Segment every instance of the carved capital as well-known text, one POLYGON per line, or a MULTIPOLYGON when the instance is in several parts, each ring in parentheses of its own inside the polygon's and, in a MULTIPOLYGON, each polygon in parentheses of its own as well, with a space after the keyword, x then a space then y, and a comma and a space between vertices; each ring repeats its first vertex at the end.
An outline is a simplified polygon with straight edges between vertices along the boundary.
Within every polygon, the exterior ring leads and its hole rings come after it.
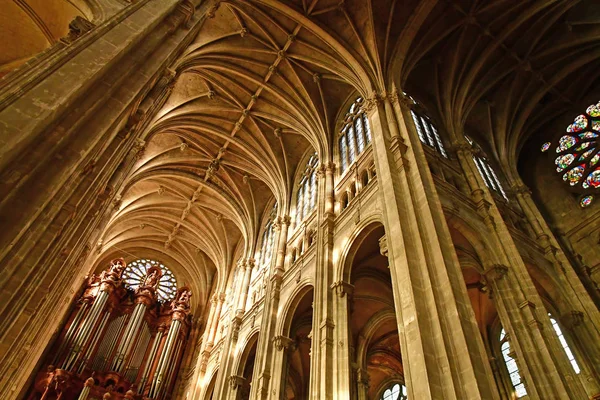
POLYGON ((353 293, 354 287, 355 286, 342 280, 335 282, 331 285, 331 289, 333 289, 340 298, 344 297, 347 293, 350 297, 353 293))
POLYGON ((388 257, 388 251, 387 236, 385 235, 379 239, 380 254, 386 257, 388 257))
POLYGON ((231 375, 229 378, 229 383, 230 387, 232 390, 236 390, 244 384, 245 380, 246 379, 242 376, 236 375, 231 375))
POLYGON ((484 273, 484 277, 485 276, 487 281, 495 282, 501 279, 506 275, 508 271, 508 267, 504 265, 500 264, 496 264, 487 269, 484 273))
POLYGON ((584 320, 585 316, 582 311, 573 310, 561 315, 559 319, 560 319, 562 325, 569 329, 572 329, 582 324, 584 320))
POLYGON ((294 344, 294 340, 290 338, 280 335, 273 337, 273 342, 277 350, 280 351, 287 349, 294 344))

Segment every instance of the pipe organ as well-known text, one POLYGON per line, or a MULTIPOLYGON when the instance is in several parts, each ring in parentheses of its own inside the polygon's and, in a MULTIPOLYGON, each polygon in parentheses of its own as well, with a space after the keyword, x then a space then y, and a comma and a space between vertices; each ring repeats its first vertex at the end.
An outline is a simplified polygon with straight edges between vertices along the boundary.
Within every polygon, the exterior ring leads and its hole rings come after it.
POLYGON ((163 271, 157 266, 149 267, 135 289, 126 287, 122 278, 126 265, 124 259, 116 259, 98 276, 94 274, 87 280, 85 289, 57 340, 57 344, 49 351, 44 370, 38 373, 28 400, 97 400, 101 399, 160 400, 170 399, 191 326, 190 305, 191 291, 186 287, 179 288, 172 300, 164 302, 158 301, 157 292, 163 271))

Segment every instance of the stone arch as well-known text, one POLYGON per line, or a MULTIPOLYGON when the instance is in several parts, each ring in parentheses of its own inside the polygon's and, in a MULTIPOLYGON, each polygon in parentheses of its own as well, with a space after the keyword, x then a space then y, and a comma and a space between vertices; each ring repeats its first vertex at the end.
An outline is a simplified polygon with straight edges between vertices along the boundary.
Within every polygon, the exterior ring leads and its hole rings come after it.
POLYGON ((279 315, 284 317, 279 319, 276 331, 276 335, 288 335, 291 326, 293 315, 300 302, 307 293, 314 289, 311 278, 305 278, 300 281, 294 291, 289 295, 289 299, 281 309, 279 315))
POLYGON ((211 378, 205 380, 205 382, 207 382, 206 388, 203 396, 201 397, 205 400, 212 400, 212 396, 214 392, 215 387, 218 374, 218 368, 215 368, 210 375, 206 375, 206 377, 210 377, 211 378))
POLYGON ((336 270, 334 277, 334 281, 341 280, 346 282, 350 282, 350 277, 352 262, 364 238, 375 229, 383 226, 382 217, 378 212, 361 218, 360 223, 355 228, 342 245, 340 249, 340 254, 338 264, 335 268, 336 270))

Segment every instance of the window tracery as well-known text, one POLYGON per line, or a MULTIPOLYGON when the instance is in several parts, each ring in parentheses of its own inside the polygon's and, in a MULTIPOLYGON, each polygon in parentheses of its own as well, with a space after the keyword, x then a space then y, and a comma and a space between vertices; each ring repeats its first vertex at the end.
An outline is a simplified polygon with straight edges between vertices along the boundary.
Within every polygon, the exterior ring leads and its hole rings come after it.
POLYGON ((504 329, 502 329, 499 336, 500 348, 512 385, 515 392, 516 398, 520 398, 527 395, 527 393, 516 362, 512 356, 511 347, 508 338, 504 329))
POLYGON ((177 282, 172 272, 165 266, 161 263, 155 260, 145 259, 139 259, 129 263, 123 273, 123 277, 126 287, 135 290, 144 283, 147 277, 149 268, 154 267, 158 267, 162 270, 162 275, 158 284, 156 291, 159 301, 164 302, 172 300, 175 296, 177 289, 177 282))
POLYGON ((477 144, 469 137, 465 135, 465 139, 467 140, 469 144, 477 149, 477 155, 473 155, 473 160, 481 177, 488 188, 496 192, 501 195, 504 199, 508 200, 506 193, 495 171, 490 164, 487 158, 484 156, 482 151, 477 144))
POLYGON ((311 155, 307 163, 304 171, 299 181, 296 202, 296 224, 302 222, 316 206, 317 190, 317 168, 319 163, 317 154, 316 152, 311 155))
POLYGON ((345 117, 340 133, 338 144, 341 172, 342 174, 367 147, 371 141, 371 132, 369 122, 363 108, 364 100, 359 96, 350 107, 348 112, 345 117))
POLYGON ((561 329, 556 320, 552 317, 550 313, 549 314, 550 320, 552 324, 554 330, 570 362, 575 373, 578 374, 580 373, 580 369, 578 364, 567 342, 566 341, 561 329))
POLYGON ((265 225, 262 237, 260 251, 258 261, 259 266, 264 266, 269 264, 272 260, 275 231, 274 227, 275 219, 277 215, 277 208, 278 206, 276 202, 270 212, 269 218, 265 225))
POLYGON ((418 113, 411 109, 411 115, 413 119, 420 141, 425 144, 433 148, 445 157, 448 157, 437 129, 428 117, 422 115, 418 113))
POLYGON ((407 390, 406 386, 402 384, 398 383, 394 383, 384 391, 382 395, 380 400, 408 400, 407 390))

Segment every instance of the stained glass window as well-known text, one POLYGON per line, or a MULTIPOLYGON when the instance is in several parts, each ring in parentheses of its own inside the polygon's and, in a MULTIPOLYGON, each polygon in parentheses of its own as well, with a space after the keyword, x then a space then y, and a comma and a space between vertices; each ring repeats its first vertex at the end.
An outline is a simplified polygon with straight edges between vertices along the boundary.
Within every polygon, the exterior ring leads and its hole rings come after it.
POLYGON ((594 200, 594 196, 592 195, 585 195, 587 196, 583 196, 580 200, 580 206, 583 208, 590 206, 593 200, 594 200))
POLYGON ((173 299, 177 290, 177 285, 176 280, 172 272, 168 268, 158 261, 147 259, 138 259, 128 264, 123 274, 125 286, 134 290, 144 283, 146 278, 148 269, 152 267, 158 267, 162 270, 162 275, 157 288, 157 294, 159 301, 165 302, 173 299))
POLYGON ((504 329, 502 329, 500 335, 499 339, 500 343, 500 347, 503 358, 506 365, 509 376, 516 395, 516 398, 520 398, 528 394, 527 393, 516 362, 512 356, 511 347, 507 337, 504 329))
POLYGON ((390 387, 385 390, 382 395, 381 400, 404 400, 408 399, 407 390, 406 386, 396 383, 390 387))
POLYGON ((470 145, 478 149, 477 154, 473 156, 473 159, 478 171, 487 187, 501 195, 504 198, 508 200, 506 193, 495 171, 490 164, 487 158, 484 156, 482 151, 477 144, 470 137, 466 136, 464 137, 470 145))
POLYGON ((350 107, 348 112, 345 116, 344 123, 340 131, 339 148, 339 152, 341 172, 343 173, 367 147, 371 141, 371 132, 368 119, 363 109, 364 100, 360 96, 350 107))
MULTIPOLYGON (((578 115, 574 120, 566 129, 566 134, 559 138, 555 151, 557 155, 555 159, 556 171, 562 175, 563 180, 573 187, 585 189, 596 189, 600 188, 600 139, 600 101, 599 103, 590 105, 583 114, 578 115)), ((544 145, 550 147, 549 143, 544 143, 544 145)), ((546 151, 547 148, 542 147, 542 151, 546 151)))
POLYGON ((554 318, 552 318, 551 314, 548 314, 550 318, 552 325, 559 340, 576 374, 580 374, 580 369, 576 360, 572 352, 571 351, 569 346, 565 339, 560 327, 554 318))
POLYGON ((273 207, 270 212, 269 218, 266 224, 263 232, 260 251, 259 258, 259 265, 261 266, 268 265, 272 258, 273 253, 274 237, 274 222, 276 217, 277 211, 277 202, 273 207))
POLYGON ((304 171, 299 181, 296 205, 296 224, 297 224, 304 220, 316 206, 317 190, 317 176, 318 158, 316 152, 309 158, 304 171))
POLYGON ((544 152, 548 151, 549 150, 551 146, 551 142, 545 142, 541 147, 541 151, 544 152))
POLYGON ((445 150, 444 146, 438 131, 429 118, 419 114, 413 110, 411 110, 411 115, 417 131, 417 133, 421 142, 437 150, 442 155, 447 158, 447 154, 445 150))

